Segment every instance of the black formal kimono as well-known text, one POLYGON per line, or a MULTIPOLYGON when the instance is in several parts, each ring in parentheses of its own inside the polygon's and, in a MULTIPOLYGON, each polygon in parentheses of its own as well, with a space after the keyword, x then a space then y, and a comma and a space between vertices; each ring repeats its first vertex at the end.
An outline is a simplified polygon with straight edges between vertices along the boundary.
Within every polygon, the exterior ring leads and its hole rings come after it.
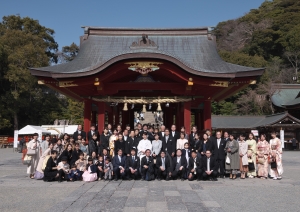
POLYGON ((154 180, 154 176, 153 163, 153 159, 150 155, 148 158, 148 161, 146 156, 144 156, 141 161, 141 171, 142 179, 145 180, 149 181, 154 180), (149 167, 147 168, 143 167, 146 166, 145 165, 149 167))
POLYGON ((118 153, 118 150, 121 149, 122 149, 123 155, 125 155, 125 141, 121 140, 123 141, 118 140, 116 141, 115 142, 115 149, 114 147, 115 155, 119 154, 118 153))
POLYGON ((195 179, 196 177, 199 180, 203 179, 202 178, 203 173, 202 172, 202 161, 200 157, 196 157, 195 159, 191 157, 189 158, 188 169, 188 178, 190 174, 190 173, 192 174, 192 178, 189 178, 187 179, 191 181, 195 179), (194 169, 195 169, 193 173, 192 170, 194 169), (196 168, 195 166, 196 163, 196 168), (196 175, 195 173, 196 170, 196 175))
POLYGON ((131 156, 127 156, 126 161, 126 169, 127 177, 128 175, 129 179, 133 179, 135 180, 137 179, 139 175, 140 163, 140 158, 138 156, 134 156, 130 155, 131 156), (131 173, 131 169, 130 168, 134 169, 132 170, 138 170, 134 173, 135 174, 131 173))
POLYGON ((71 167, 74 163, 75 165, 75 163, 79 158, 80 153, 82 153, 82 152, 79 148, 78 152, 77 150, 73 150, 71 160, 69 164, 70 164, 71 167))
POLYGON ((89 140, 88 146, 88 150, 89 156, 92 156, 92 152, 95 152, 97 155, 98 151, 97 140, 96 140, 90 139, 92 140, 89 140))
POLYGON ((67 151, 69 150, 64 150, 57 160, 57 165, 60 161, 61 163, 61 160, 64 156, 67 157, 67 163, 70 164, 71 162, 73 151, 74 150, 67 151))
POLYGON ((104 135, 106 134, 101 134, 100 139, 100 144, 98 150, 98 155, 102 155, 103 153, 103 149, 108 149, 109 147, 109 142, 110 134, 104 135))
POLYGON ((165 163, 165 169, 163 172, 160 167, 162 166, 162 160, 164 160, 160 157, 157 157, 156 164, 157 173, 157 177, 160 181, 160 179, 164 179, 169 180, 169 172, 171 171, 170 168, 171 170, 171 165, 169 157, 166 156, 164 159, 165 163))
POLYGON ((54 167, 58 167, 57 166, 52 157, 49 157, 49 158, 46 165, 44 172, 44 176, 43 180, 46 181, 54 181, 56 176, 58 172, 57 169, 53 169, 54 167))

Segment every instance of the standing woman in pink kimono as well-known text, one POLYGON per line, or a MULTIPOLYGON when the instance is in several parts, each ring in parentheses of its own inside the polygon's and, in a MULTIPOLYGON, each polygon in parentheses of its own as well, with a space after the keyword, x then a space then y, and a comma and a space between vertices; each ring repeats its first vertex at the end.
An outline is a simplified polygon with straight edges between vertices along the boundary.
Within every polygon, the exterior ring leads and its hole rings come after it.
POLYGON ((241 179, 245 179, 246 174, 248 171, 248 153, 247 155, 248 148, 248 144, 245 140, 245 136, 244 135, 240 135, 239 142, 239 151, 240 161, 240 165, 241 179))
POLYGON ((264 134, 262 134, 257 144, 257 151, 258 177, 260 177, 262 179, 267 179, 268 175, 268 156, 270 152, 270 146, 268 142, 266 140, 266 135, 264 134))
POLYGON ((273 180, 281 180, 282 178, 281 176, 283 172, 282 159, 282 147, 280 139, 276 137, 276 133, 272 131, 271 135, 272 139, 270 141, 270 155, 272 158, 272 160, 275 160, 276 164, 276 168, 271 168, 270 171, 270 176, 273 177, 273 180))

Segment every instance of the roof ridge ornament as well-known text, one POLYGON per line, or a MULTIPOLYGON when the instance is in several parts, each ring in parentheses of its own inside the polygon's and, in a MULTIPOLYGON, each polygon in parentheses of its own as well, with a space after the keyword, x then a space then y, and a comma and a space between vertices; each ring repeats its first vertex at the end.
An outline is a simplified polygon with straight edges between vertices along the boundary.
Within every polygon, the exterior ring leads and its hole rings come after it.
POLYGON ((143 48, 157 49, 158 47, 158 45, 153 41, 148 38, 148 35, 144 34, 143 34, 141 39, 137 42, 133 42, 130 47, 130 49, 145 49, 143 48))

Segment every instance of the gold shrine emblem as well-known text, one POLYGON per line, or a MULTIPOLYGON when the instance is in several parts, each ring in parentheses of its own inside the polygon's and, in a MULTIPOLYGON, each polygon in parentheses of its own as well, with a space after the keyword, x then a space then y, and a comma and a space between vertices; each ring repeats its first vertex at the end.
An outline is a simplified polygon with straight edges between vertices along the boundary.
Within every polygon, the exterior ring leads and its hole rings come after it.
POLYGON ((69 87, 78 86, 78 85, 73 83, 73 81, 61 81, 57 84, 59 84, 59 87, 69 87))
POLYGON ((130 70, 141 73, 143 75, 145 75, 149 73, 160 69, 158 66, 159 65, 164 63, 158 62, 127 62, 126 65, 131 65, 127 68, 130 70))
POLYGON ((228 81, 214 81, 215 83, 214 84, 210 84, 209 86, 222 87, 228 87, 228 83, 229 85, 228 81))

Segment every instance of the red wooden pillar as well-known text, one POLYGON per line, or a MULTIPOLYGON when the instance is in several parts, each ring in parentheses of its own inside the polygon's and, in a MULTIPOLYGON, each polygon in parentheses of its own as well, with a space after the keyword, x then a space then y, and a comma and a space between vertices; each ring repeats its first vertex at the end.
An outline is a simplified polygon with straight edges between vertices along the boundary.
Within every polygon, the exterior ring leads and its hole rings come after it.
POLYGON ((104 131, 105 119, 105 103, 103 102, 98 102, 98 128, 99 133, 102 133, 103 129, 104 131))
POLYGON ((208 129, 211 130, 211 100, 205 100, 204 103, 204 129, 208 129))
POLYGON ((91 100, 86 99, 85 101, 84 99, 84 131, 87 132, 90 130, 91 122, 91 110, 92 106, 91 104, 91 100))
POLYGON ((191 102, 189 101, 190 102, 185 102, 184 105, 183 112, 184 118, 183 116, 184 121, 184 125, 186 129, 186 132, 189 133, 191 132, 191 102))

